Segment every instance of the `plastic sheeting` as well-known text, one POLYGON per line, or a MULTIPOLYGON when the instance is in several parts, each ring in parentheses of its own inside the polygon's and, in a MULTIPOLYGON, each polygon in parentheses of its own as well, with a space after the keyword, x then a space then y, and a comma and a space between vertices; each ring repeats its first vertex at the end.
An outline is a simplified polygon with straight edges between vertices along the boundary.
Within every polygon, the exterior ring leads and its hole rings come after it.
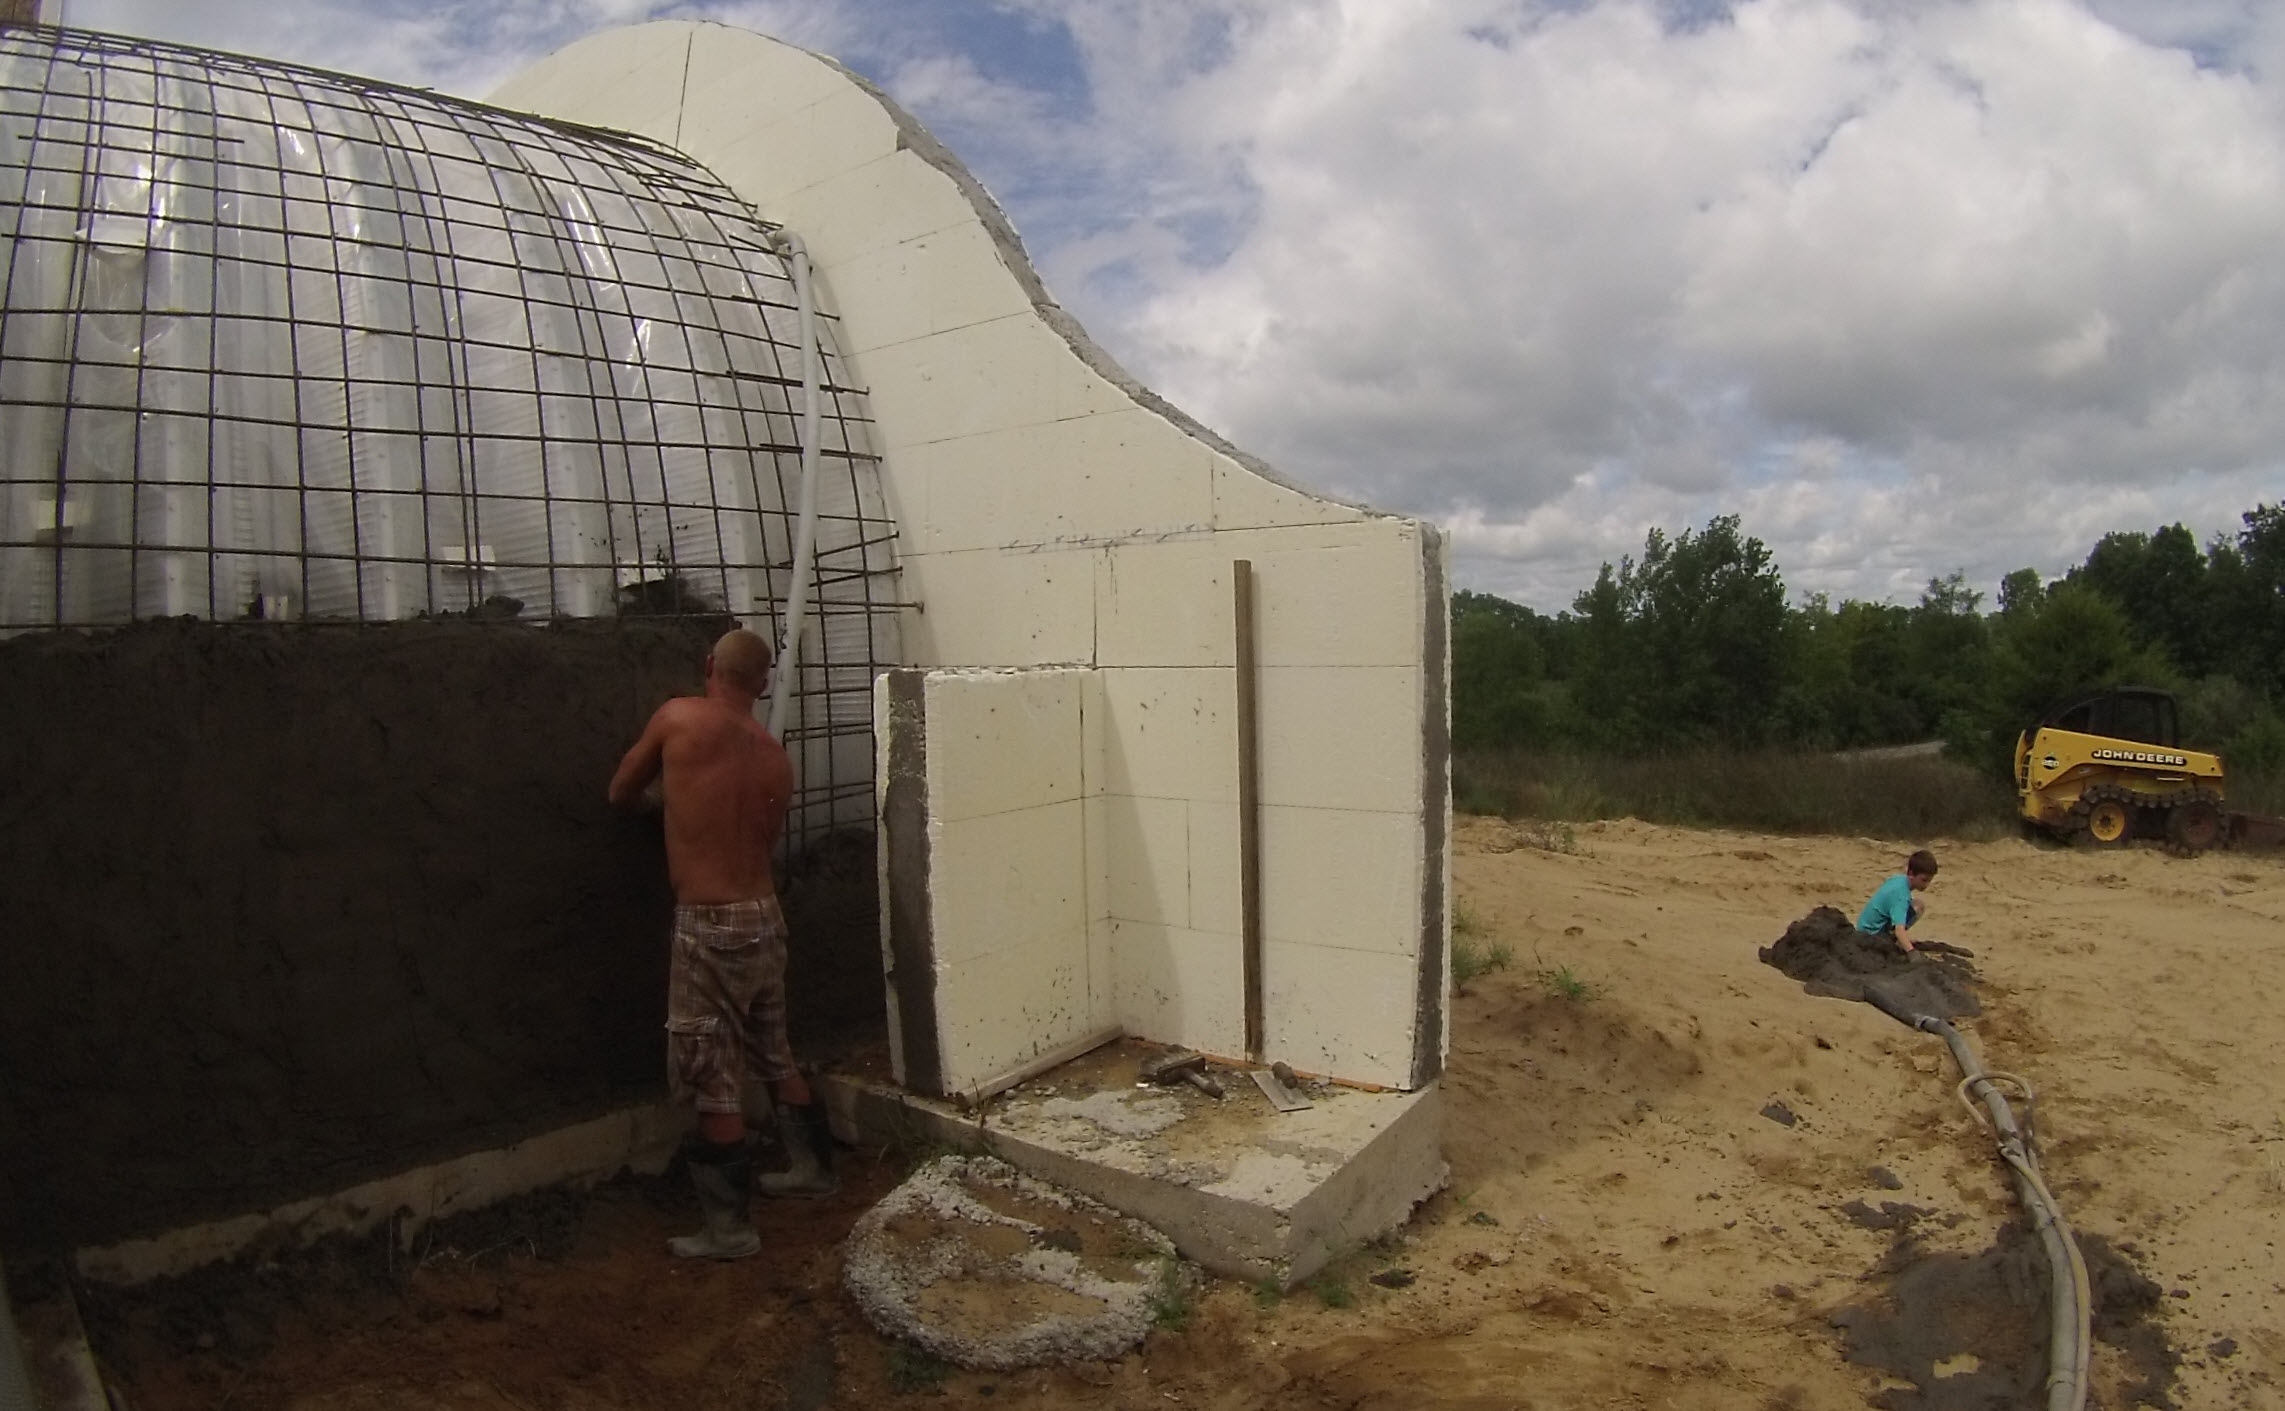
MULTIPOLYGON (((789 274, 756 218, 700 166, 654 145, 405 90, 230 56, 48 29, 0 33, 0 632, 188 614, 213 619, 388 619, 475 608, 525 618, 727 608, 773 635, 788 586, 801 361, 789 274)), ((819 491, 818 611, 797 689, 815 758, 804 777, 867 794, 870 678, 895 660, 893 529, 874 474, 860 397, 828 356, 819 491)))

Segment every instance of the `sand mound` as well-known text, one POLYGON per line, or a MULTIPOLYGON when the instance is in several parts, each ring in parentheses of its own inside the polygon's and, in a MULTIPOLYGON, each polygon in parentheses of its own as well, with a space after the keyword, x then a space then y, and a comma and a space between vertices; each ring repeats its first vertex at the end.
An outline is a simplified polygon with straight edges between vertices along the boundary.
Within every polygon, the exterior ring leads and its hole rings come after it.
POLYGON ((1036 1180, 995 1159, 943 1157, 922 1167, 858 1221, 849 1238, 844 1283, 874 1326, 961 1366, 993 1370, 1119 1357, 1143 1339, 1163 1305, 1186 1297, 1193 1277, 1163 1234, 1087 1199, 1036 1180))
POLYGON ((1968 951, 1938 943, 1925 944, 1909 957, 1888 941, 1859 932, 1840 911, 1821 905, 1790 926, 1776 945, 1759 950, 1761 961, 1802 982, 1809 994, 1867 1002, 1904 1021, 1923 1016, 1945 1019, 1974 1016, 1983 1012, 1971 986, 1977 977, 1968 951))

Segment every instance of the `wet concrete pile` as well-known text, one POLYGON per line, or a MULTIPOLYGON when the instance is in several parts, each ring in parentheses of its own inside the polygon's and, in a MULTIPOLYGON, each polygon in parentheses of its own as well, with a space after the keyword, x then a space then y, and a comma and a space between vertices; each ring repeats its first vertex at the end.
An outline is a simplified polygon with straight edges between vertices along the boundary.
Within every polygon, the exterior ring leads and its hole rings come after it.
POLYGON ((1777 944, 1759 950, 1761 961, 1802 982, 1808 994, 1867 1002, 1895 1016, 1928 1016, 1947 1020, 1981 1014, 1981 1005, 1972 988, 1977 978, 1970 951, 1936 942, 1921 944, 1908 956, 1890 941, 1860 932, 1840 911, 1822 905, 1790 925, 1777 944))
MULTIPOLYGON (((1991 1408, 2040 1405, 2048 1369, 2047 1342, 2049 1282, 2038 1238, 2020 1219, 2007 1222, 1990 1248, 1976 1252, 1929 1252, 1914 1235, 1908 1217, 1897 1226, 1900 1238, 1870 1276, 1883 1287, 1881 1297, 1847 1307, 1832 1316, 1850 1361, 1912 1384, 1878 1392, 1871 1404, 1885 1411, 1987 1411, 1991 1408)), ((2098 1367, 2098 1385, 2089 1405, 2174 1407, 2171 1391, 2181 1359, 2171 1346, 2161 1319, 2162 1290, 2138 1270, 2125 1252, 2099 1236, 2081 1235, 2078 1240, 2094 1286, 2094 1338, 2117 1354, 2098 1367)), ((1903 1205, 1893 1210, 1928 1214, 1903 1205)))
MULTIPOLYGON (((603 799, 609 773, 658 702, 700 686, 700 661, 720 622, 658 619, 539 626, 500 620, 241 627, 175 619, 102 633, 41 633, 0 642, 0 1170, 0 1250, 67 1249, 252 1210, 511 1140, 661 1094, 665 932, 669 908, 658 819, 617 814, 603 799)), ((874 1016, 881 1007, 868 841, 788 893, 792 978, 838 1013, 863 1009, 867 985, 826 979, 846 967, 866 973, 874 1016), (836 927, 818 911, 861 910, 836 927)))

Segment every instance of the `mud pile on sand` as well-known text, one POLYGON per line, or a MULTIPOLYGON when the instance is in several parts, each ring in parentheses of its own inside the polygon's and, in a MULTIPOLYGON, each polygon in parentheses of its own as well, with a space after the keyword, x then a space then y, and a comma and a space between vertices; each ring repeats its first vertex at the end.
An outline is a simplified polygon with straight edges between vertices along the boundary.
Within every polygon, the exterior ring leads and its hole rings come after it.
MULTIPOLYGON (((1896 1245, 1872 1274, 1883 1285, 1881 1298, 1845 1307, 1833 1316, 1849 1360, 1913 1384, 1880 1392, 1871 1403, 1888 1411, 1982 1411, 1986 1408, 2037 1404, 2048 1370, 2048 1275, 2038 1239, 2021 1220, 2010 1220, 1990 1248, 1979 1252, 1928 1252, 1904 1224, 1896 1245)), ((2089 1268, 2095 1304, 2092 1328, 2097 1341, 2118 1350, 2127 1379, 2120 1389, 2125 1404, 2168 1407, 2181 1357, 2172 1349, 2159 1316, 2161 1290, 2118 1249, 2098 1235, 2077 1237, 2089 1268)))
POLYGON ((1868 1002, 1894 1016, 1926 1016, 1949 1019, 1981 1014, 1981 1006, 1972 989, 1976 977, 1971 952, 1939 943, 1923 944, 1909 957, 1888 941, 1858 931, 1839 911, 1822 905, 1791 925, 1776 945, 1759 950, 1761 961, 1802 982, 1809 994, 1868 1002))
POLYGON ((876 1327, 950 1361, 973 1368, 1000 1369, 1118 1357, 1143 1339, 1161 1311, 1186 1301, 1193 1276, 1163 1234, 1091 1201, 1036 1180, 993 1158, 944 1157, 923 1167, 857 1222, 848 1240, 845 1286, 876 1327))

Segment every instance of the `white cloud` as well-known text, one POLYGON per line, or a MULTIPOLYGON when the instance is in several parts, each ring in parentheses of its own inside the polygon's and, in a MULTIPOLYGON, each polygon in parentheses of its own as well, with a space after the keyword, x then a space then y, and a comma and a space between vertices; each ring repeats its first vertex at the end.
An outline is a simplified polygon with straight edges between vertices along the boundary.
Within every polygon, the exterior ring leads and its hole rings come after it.
MULTIPOLYGON (((1749 0, 1726 21, 1675 29, 1648 3, 1536 9, 1503 3, 1319 0, 1271 9, 1236 5, 1219 62, 1120 101, 1159 106, 1157 163, 1177 190, 1213 190, 1250 222, 1224 262, 1194 269, 1154 212, 1049 255, 1050 272, 1109 343, 1177 401, 1298 476, 1453 522, 1465 578, 1560 602, 1597 560, 1639 547, 1644 528, 1739 509, 1795 577, 1843 593, 1900 593, 1955 567, 1985 581, 2024 561, 2059 568, 2103 530, 2184 518, 2209 533, 2276 488, 2285 433, 2285 139, 2277 93, 2250 44, 2275 27, 2250 11, 2125 16, 2148 40, 2064 0, 1977 0, 1913 6, 1749 0), (1770 479, 1795 444, 1826 446, 1816 477, 1770 479), (1148 297, 1119 303, 1140 261, 1148 297), (1093 291, 1088 259, 1122 277, 1093 291)), ((1097 72, 1117 67, 1116 49, 1096 42, 1097 72)))
POLYGON ((595 27, 660 14, 707 13, 850 58, 950 139, 1008 205, 1054 289, 1110 349, 1177 402, 1296 477, 1452 523, 1464 582, 1559 606, 1608 558, 1639 549, 1645 529, 1739 511, 1801 589, 1902 598, 1955 567, 1987 586, 2013 566, 2063 567, 2105 530, 2183 519, 2207 535, 2285 482, 2285 6, 2250 0, 1743 0, 1727 8, 1636 0, 623 0, 341 0, 259 9, 238 0, 73 0, 70 18, 478 93, 522 63, 595 27), (1027 78, 953 17, 989 10, 1062 31, 1084 82, 1027 78))

